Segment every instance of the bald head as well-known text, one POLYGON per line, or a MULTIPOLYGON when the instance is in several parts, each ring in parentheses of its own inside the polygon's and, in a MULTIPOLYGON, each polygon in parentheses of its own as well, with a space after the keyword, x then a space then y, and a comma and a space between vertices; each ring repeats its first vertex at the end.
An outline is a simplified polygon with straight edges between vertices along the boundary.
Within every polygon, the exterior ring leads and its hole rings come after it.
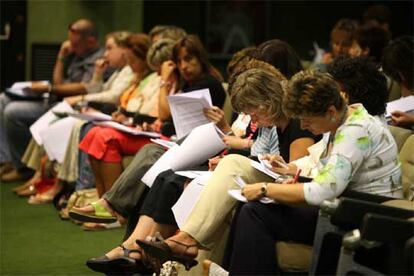
POLYGON ((99 46, 98 33, 96 28, 93 22, 87 19, 80 19, 69 25, 69 32, 68 37, 70 41, 72 49, 77 56, 82 56, 93 50, 98 48, 99 46))
POLYGON ((98 32, 96 27, 94 23, 88 19, 86 19, 82 18, 70 24, 69 29, 71 31, 79 34, 85 37, 93 37, 97 39, 98 39, 98 32))

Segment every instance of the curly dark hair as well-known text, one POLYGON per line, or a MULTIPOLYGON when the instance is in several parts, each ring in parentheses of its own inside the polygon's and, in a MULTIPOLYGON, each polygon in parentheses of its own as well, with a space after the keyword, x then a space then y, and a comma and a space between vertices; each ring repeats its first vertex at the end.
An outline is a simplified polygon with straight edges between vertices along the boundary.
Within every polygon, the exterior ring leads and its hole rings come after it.
POLYGON ((285 77, 289 79, 295 74, 303 69, 299 56, 293 48, 287 42, 277 39, 273 39, 264 42, 257 47, 251 54, 252 58, 266 62, 270 64, 280 71, 285 77))
POLYGON ((336 59, 333 63, 328 66, 328 71, 341 86, 343 91, 347 94, 349 104, 362 103, 370 115, 380 115, 385 114, 386 104, 388 97, 387 84, 385 76, 379 71, 379 65, 370 58, 366 57, 361 57, 351 58, 341 57, 336 59))
POLYGON ((355 40, 362 49, 369 48, 369 56, 372 56, 376 62, 380 62, 382 55, 384 47, 386 47, 390 40, 391 34, 387 31, 376 24, 370 23, 361 26, 356 29, 354 36, 355 40))
POLYGON ((414 88, 414 72, 413 68, 414 60, 413 50, 414 46, 414 36, 403 36, 394 40, 384 49, 382 59, 382 67, 384 72, 394 80, 399 83, 410 89, 414 88))
POLYGON ((335 106, 337 110, 342 110, 345 106, 345 101, 341 95, 339 84, 329 74, 311 70, 306 70, 298 73, 291 78, 288 84, 288 86, 283 98, 283 107, 286 115, 290 117, 313 116, 324 116, 331 105, 335 106))

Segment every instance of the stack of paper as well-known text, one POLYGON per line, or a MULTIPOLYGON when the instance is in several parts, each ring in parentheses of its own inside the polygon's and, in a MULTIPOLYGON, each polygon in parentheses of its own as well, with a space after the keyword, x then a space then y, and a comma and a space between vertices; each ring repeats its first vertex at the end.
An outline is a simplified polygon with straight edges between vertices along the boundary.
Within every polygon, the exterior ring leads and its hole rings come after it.
POLYGON ((35 123, 30 126, 30 129, 32 136, 35 140, 37 144, 42 145, 43 143, 40 133, 45 129, 49 128, 50 125, 59 120, 59 117, 54 114, 54 112, 61 113, 68 113, 73 112, 73 111, 72 107, 67 103, 68 102, 62 101, 55 106, 38 119, 35 123))
POLYGON ((63 163, 65 154, 69 141, 72 129, 77 120, 75 118, 67 117, 57 121, 51 125, 47 128, 40 131, 40 136, 43 143, 43 146, 48 156, 51 161, 56 160, 60 163, 63 163))
MULTIPOLYGON (((13 95, 11 96, 16 96, 22 98, 37 98, 48 97, 48 93, 40 94, 31 91, 32 82, 28 81, 26 82, 18 82, 14 83, 11 87, 6 89, 6 93, 13 95)), ((50 85, 50 81, 39 81, 43 84, 50 85)))
POLYGON ((133 127, 126 126, 122 124, 112 121, 94 121, 93 123, 96 125, 103 126, 116 129, 117 130, 130 134, 140 136, 145 136, 155 138, 157 138, 161 136, 159 133, 155 132, 142 131, 137 129, 133 127))
POLYGON ((386 112, 386 118, 387 118, 391 117, 391 113, 395 111, 409 112, 413 112, 414 110, 414 96, 406 96, 408 97, 403 97, 397 100, 390 102, 387 103, 386 112))
POLYGON ((148 186, 151 187, 157 175, 166 170, 171 169, 174 171, 185 170, 201 164, 225 148, 227 147, 218 133, 213 123, 208 123, 210 124, 203 125, 196 128, 188 135, 180 146, 175 146, 168 150, 148 171, 141 180, 148 186))
POLYGON ((212 107, 212 102, 210 93, 208 89, 203 89, 190 92, 173 95, 168 97, 170 108, 176 132, 178 139, 182 138, 189 133, 196 127, 211 122, 204 116, 203 109, 206 108, 212 107))
POLYGON ((196 178, 192 181, 190 183, 186 188, 176 203, 172 208, 173 213, 176 221, 180 229, 183 226, 198 200, 202 191, 203 191, 204 187, 211 176, 211 171, 210 174, 204 174, 196 178))
POLYGON ((111 116, 98 111, 92 111, 90 112, 81 113, 75 112, 68 113, 69 116, 79 119, 89 121, 112 121, 112 117, 111 116))

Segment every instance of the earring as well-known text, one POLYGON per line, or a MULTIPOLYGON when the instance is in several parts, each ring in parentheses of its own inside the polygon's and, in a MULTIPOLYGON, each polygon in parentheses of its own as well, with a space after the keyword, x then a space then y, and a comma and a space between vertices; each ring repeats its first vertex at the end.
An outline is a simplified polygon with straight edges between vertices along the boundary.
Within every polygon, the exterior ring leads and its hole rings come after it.
POLYGON ((336 122, 336 118, 335 117, 331 117, 330 120, 332 123, 336 122))

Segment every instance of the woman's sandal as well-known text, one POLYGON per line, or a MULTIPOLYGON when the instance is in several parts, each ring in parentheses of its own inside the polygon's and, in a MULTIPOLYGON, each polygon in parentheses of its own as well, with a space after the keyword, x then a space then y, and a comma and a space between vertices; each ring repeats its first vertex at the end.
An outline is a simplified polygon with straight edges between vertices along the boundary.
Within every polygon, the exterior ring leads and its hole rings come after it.
MULTIPOLYGON (((150 241, 136 240, 137 244, 148 254, 159 259, 161 264, 170 261, 175 261, 180 263, 184 265, 186 270, 190 270, 194 266, 198 264, 196 260, 190 257, 184 255, 174 254, 168 244, 163 241, 150 241)), ((190 247, 197 247, 197 244, 188 245, 171 239, 168 240, 185 247, 184 254, 190 247)))
POLYGON ((141 260, 138 260, 130 257, 130 253, 137 253, 141 254, 141 251, 137 249, 130 249, 126 248, 122 245, 120 245, 123 251, 123 256, 115 259, 109 259, 106 255, 96 258, 92 258, 87 261, 86 265, 91 269, 98 272, 104 273, 107 275, 132 275, 138 273, 144 275, 148 274, 152 274, 153 270, 141 260))
POLYGON ((83 222, 104 223, 112 223, 117 221, 118 219, 114 216, 98 201, 97 201, 90 204, 93 208, 93 212, 85 212, 81 210, 74 208, 72 208, 69 212, 69 216, 74 220, 80 221, 83 222))

